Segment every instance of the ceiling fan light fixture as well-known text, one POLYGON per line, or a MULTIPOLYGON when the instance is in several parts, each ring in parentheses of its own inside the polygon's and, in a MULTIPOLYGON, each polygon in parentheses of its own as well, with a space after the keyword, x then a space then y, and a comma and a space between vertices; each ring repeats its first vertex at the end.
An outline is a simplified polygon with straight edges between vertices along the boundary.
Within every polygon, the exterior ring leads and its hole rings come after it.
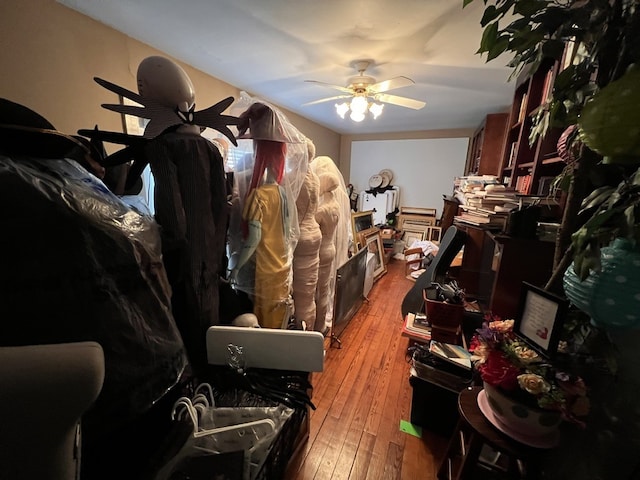
POLYGON ((349 110, 349 104, 345 102, 339 104, 335 104, 336 110, 336 111, 341 118, 344 119, 345 115, 349 110))
POLYGON ((362 115, 363 117, 366 112, 368 107, 368 103, 366 97, 362 96, 356 96, 351 100, 350 107, 352 113, 356 113, 362 115))
POLYGON ((352 120, 355 122, 360 122, 364 120, 366 114, 358 112, 352 110, 350 116, 351 120, 352 120))
POLYGON ((371 103, 369 107, 369 110, 372 114, 374 119, 377 119, 383 111, 384 105, 380 103, 371 103))

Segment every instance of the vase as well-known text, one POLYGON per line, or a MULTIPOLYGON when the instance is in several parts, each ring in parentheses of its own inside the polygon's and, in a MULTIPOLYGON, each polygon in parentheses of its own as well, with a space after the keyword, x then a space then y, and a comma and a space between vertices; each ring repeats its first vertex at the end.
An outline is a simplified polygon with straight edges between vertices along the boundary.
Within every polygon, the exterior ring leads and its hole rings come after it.
POLYGON ((607 327, 635 328, 640 327, 640 250, 625 239, 616 239, 608 246, 601 248, 601 268, 599 272, 592 271, 586 279, 581 282, 571 264, 564 273, 563 283, 565 294, 572 304, 589 315, 596 326, 607 327))
POLYGON ((478 397, 478 404, 485 417, 498 429, 512 438, 522 443, 539 448, 548 448, 556 445, 559 437, 559 429, 562 419, 560 412, 533 407, 522 403, 506 394, 502 390, 484 382, 483 388, 478 397))

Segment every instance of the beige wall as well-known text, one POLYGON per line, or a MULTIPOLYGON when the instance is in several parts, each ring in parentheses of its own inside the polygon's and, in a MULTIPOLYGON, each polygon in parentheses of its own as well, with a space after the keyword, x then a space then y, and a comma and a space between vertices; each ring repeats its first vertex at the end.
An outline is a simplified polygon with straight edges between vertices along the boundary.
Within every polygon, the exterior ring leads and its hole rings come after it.
MULTIPOLYGON (((99 77, 136 92, 136 71, 141 60, 151 55, 167 55, 61 5, 52 0, 1 0, 0 5, 0 64, 2 68, 0 78, 0 96, 31 108, 46 118, 61 132, 74 134, 80 129, 93 128, 96 123, 101 130, 122 131, 120 116, 101 107, 102 103, 117 103, 117 96, 93 82, 93 77, 99 77)), ((178 61, 184 67, 193 82, 196 93, 196 110, 205 108, 229 96, 238 97, 238 89, 178 61)), ((288 111, 284 111, 291 122, 303 133, 314 141, 318 154, 339 159, 340 135, 288 111)), ((110 151, 120 148, 112 145, 110 151)))

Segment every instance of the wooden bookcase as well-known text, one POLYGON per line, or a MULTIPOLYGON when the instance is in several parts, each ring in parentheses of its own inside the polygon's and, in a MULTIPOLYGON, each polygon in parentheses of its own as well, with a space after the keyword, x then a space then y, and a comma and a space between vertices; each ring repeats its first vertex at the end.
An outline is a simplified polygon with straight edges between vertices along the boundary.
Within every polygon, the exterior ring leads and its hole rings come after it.
POLYGON ((465 169, 465 175, 491 175, 500 176, 503 162, 503 150, 506 136, 509 117, 509 112, 503 113, 495 113, 487 115, 472 137, 468 156, 465 169))
POLYGON ((548 187, 550 179, 561 173, 565 163, 557 155, 557 142, 562 132, 560 129, 550 129, 543 138, 538 138, 532 146, 529 141, 533 117, 536 111, 545 101, 550 92, 559 67, 558 62, 547 61, 543 63, 534 73, 526 72, 521 75, 517 82, 512 105, 510 113, 503 153, 501 173, 503 182, 524 194, 533 195, 545 193, 544 189, 548 187))

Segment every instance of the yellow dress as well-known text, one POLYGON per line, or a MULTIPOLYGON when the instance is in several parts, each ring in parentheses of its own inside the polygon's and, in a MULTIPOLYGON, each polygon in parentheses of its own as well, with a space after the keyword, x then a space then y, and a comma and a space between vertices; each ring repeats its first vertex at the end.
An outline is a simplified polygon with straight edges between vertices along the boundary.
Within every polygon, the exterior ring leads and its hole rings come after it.
POLYGON ((287 206, 284 194, 278 184, 267 184, 258 187, 249 194, 243 212, 243 217, 247 222, 254 221, 259 223, 261 227, 261 237, 255 252, 256 267, 255 280, 254 313, 257 317, 261 326, 268 328, 281 328, 288 310, 287 305, 290 287, 289 283, 290 259, 288 254, 287 239, 284 219, 287 214, 287 206))

